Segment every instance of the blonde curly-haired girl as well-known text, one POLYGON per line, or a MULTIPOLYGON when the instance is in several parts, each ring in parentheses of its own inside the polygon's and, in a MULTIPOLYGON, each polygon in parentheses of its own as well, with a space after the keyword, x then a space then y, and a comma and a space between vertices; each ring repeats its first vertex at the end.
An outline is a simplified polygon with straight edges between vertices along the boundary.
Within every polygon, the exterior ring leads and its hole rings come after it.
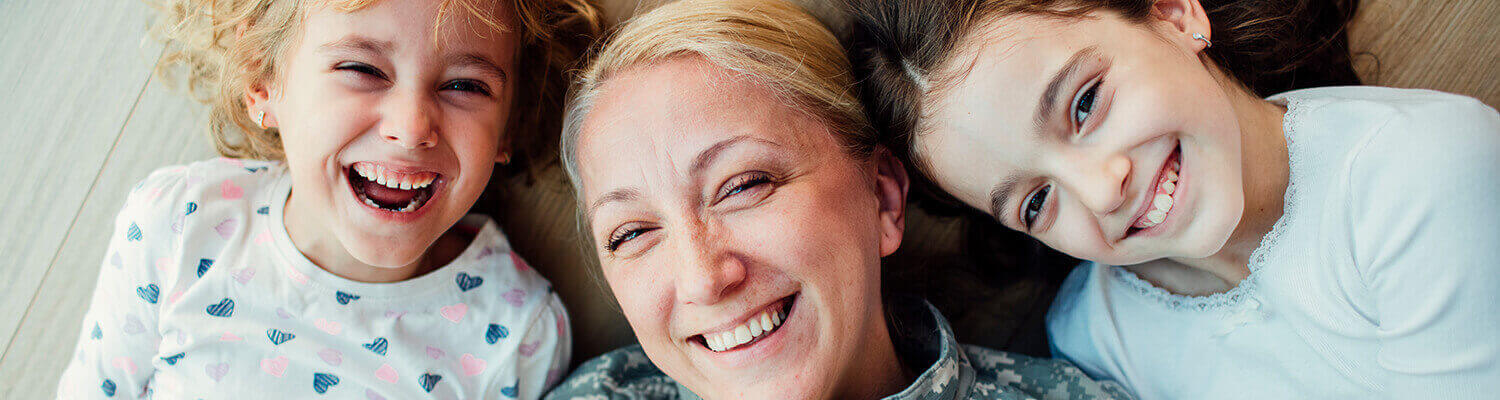
POLYGON ((584 0, 160 0, 155 33, 168 44, 164 74, 187 82, 191 93, 212 107, 211 134, 222 158, 156 170, 132 191, 119 215, 74 357, 58 385, 61 398, 151 397, 192 398, 245 394, 258 398, 323 396, 374 398, 536 398, 560 376, 568 362, 570 341, 565 310, 547 282, 515 255, 493 220, 468 213, 499 164, 529 165, 555 141, 560 94, 566 83, 559 73, 598 30, 599 12, 584 0))

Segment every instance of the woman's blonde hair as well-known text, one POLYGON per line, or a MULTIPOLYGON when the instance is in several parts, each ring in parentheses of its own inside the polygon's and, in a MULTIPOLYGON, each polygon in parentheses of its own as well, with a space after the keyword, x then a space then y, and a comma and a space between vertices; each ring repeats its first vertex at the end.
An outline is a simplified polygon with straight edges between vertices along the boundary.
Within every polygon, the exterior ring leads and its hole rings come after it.
MULTIPOLYGON (((261 128, 249 117, 243 98, 251 83, 274 81, 281 72, 275 61, 284 56, 301 30, 305 11, 315 7, 330 7, 343 12, 357 11, 381 0, 154 0, 159 14, 151 30, 155 37, 168 43, 158 74, 170 79, 180 72, 194 97, 211 106, 210 130, 217 152, 226 157, 278 160, 284 156, 278 130, 261 128)), ((512 30, 498 8, 508 6, 515 14, 521 32, 517 91, 506 130, 516 164, 527 165, 531 159, 549 157, 560 125, 561 98, 568 82, 562 75, 593 38, 599 36, 602 13, 588 0, 443 0, 434 30, 448 24, 456 12, 466 13, 495 31, 512 30)))
POLYGON ((856 96, 849 62, 835 36, 813 16, 797 6, 782 0, 682 0, 661 7, 627 21, 593 56, 592 60, 580 75, 567 102, 561 144, 562 162, 580 201, 582 195, 575 153, 581 126, 603 86, 613 75, 634 67, 683 56, 698 56, 719 67, 749 78, 768 87, 791 106, 825 123, 852 156, 863 159, 873 152, 874 135, 856 96))

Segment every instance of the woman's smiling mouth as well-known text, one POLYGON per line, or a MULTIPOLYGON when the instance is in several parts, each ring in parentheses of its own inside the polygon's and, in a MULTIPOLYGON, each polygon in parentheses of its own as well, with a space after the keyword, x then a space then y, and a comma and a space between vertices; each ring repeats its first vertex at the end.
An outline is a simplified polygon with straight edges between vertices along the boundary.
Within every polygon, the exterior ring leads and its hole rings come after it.
POLYGON ((702 334, 697 337, 695 341, 712 351, 718 353, 727 352, 749 347, 770 336, 780 328, 788 315, 796 295, 778 301, 774 304, 749 317, 738 325, 721 331, 702 334))
POLYGON ((441 174, 429 171, 401 171, 371 162, 358 162, 346 167, 346 176, 355 196, 366 206, 383 211, 397 213, 410 213, 421 209, 432 198, 441 179, 441 174))

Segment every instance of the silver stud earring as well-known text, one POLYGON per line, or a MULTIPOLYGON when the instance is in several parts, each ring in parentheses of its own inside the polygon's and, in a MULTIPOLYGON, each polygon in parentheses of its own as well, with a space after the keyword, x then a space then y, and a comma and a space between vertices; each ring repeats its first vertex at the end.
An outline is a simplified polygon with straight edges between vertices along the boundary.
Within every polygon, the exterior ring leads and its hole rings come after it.
POLYGON ((263 122, 266 113, 262 110, 256 112, 257 113, 254 119, 255 124, 262 129, 266 128, 263 122))
POLYGON ((1193 39, 1202 41, 1206 44, 1205 48, 1212 47, 1212 43, 1203 35, 1199 33, 1193 33, 1192 36, 1193 39))

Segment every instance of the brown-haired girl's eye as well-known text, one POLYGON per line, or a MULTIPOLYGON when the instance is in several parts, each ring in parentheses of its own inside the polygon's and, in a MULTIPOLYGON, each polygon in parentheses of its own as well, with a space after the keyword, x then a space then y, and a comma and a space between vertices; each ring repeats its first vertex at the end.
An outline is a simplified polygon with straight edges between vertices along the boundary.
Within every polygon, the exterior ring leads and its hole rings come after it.
POLYGON ((1093 83, 1083 91, 1079 93, 1074 102, 1072 109, 1071 117, 1075 127, 1081 127, 1086 120, 1090 116, 1097 101, 1097 96, 1100 85, 1102 85, 1102 80, 1098 80, 1093 83))
POLYGON ((1024 227, 1029 231, 1044 208, 1052 187, 1051 185, 1044 185, 1036 190, 1034 193, 1025 200, 1021 212, 1021 220, 1024 227))

